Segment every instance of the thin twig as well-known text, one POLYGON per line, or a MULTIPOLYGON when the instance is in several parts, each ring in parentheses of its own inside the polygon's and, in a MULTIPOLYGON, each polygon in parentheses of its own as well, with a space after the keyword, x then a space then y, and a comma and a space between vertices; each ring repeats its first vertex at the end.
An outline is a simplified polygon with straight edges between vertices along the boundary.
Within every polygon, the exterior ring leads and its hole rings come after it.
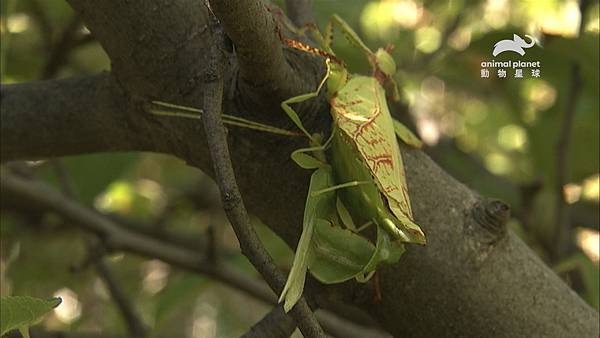
POLYGON ((94 266, 98 274, 103 281, 127 325, 128 330, 132 337, 146 337, 148 336, 146 327, 134 310, 132 305, 124 291, 114 277, 107 264, 103 256, 99 256, 94 262, 94 266))
MULTIPOLYGON (((122 316, 132 337, 142 338, 147 336, 147 328, 135 312, 131 303, 122 289, 112 274, 104 259, 104 252, 106 251, 102 243, 96 243, 86 235, 85 237, 86 246, 88 255, 98 274, 103 281, 122 316)), ((74 200, 78 199, 75 185, 66 168, 60 159, 52 159, 51 164, 58 178, 59 184, 65 197, 74 200)))
POLYGON ((296 328, 294 321, 290 317, 286 315, 281 305, 276 306, 259 321, 248 330, 241 338, 289 338, 296 328))
MULTIPOLYGON (((221 117, 222 110, 224 58, 222 48, 225 38, 216 17, 211 16, 211 27, 215 44, 211 47, 208 69, 211 73, 208 77, 204 89, 204 113, 202 119, 217 183, 219 187, 224 210, 239 241, 241 250, 276 293, 281 292, 285 282, 285 278, 278 270, 272 259, 262 244, 252 225, 238 188, 230 158, 225 129, 221 117)), ((305 337, 325 337, 325 334, 305 300, 301 299, 291 312, 298 326, 305 337)))
POLYGON ((75 185, 73 181, 69 175, 67 169, 64 164, 60 159, 50 159, 49 162, 55 174, 59 184, 61 191, 65 197, 76 200, 78 195, 76 191, 75 185))
POLYGON ((365 326, 357 324, 356 322, 348 319, 353 315, 344 318, 337 316, 338 312, 336 308, 335 316, 328 312, 317 312, 317 314, 319 321, 328 334, 332 335, 339 338, 362 338, 366 337, 373 338, 391 338, 392 335, 379 329, 374 326, 365 326))
MULTIPOLYGON (((121 227, 136 232, 172 245, 181 247, 200 253, 204 253, 208 244, 206 238, 199 232, 191 232, 187 231, 175 232, 168 229, 155 227, 154 223, 147 224, 118 214, 105 214, 105 216, 111 219, 121 227)), ((232 256, 237 254, 237 252, 233 250, 222 250, 219 253, 226 258, 230 258, 232 256)))
POLYGON ((313 7, 313 0, 286 0, 285 2, 287 15, 297 27, 303 27, 306 25, 315 21, 313 7))
POLYGON ((72 50, 72 48, 76 39, 76 32, 81 26, 81 19, 75 15, 63 30, 59 39, 49 47, 49 55, 45 65, 42 70, 41 79, 49 79, 55 76, 58 71, 66 62, 68 56, 72 50))
MULTIPOLYGON (((583 84, 580 70, 580 66, 576 60, 571 63, 571 79, 561 126, 555 149, 556 151, 555 163, 556 167, 555 202, 554 234, 552 242, 554 246, 551 251, 552 257, 555 263, 564 257, 568 250, 571 239, 571 222, 569 222, 569 205, 566 203, 563 190, 568 179, 569 173, 568 158, 570 141, 572 133, 572 128, 576 112, 577 100, 583 84)), ((579 36, 582 36, 586 11, 590 3, 588 0, 581 0, 579 4, 580 14, 581 18, 578 31, 579 36)))

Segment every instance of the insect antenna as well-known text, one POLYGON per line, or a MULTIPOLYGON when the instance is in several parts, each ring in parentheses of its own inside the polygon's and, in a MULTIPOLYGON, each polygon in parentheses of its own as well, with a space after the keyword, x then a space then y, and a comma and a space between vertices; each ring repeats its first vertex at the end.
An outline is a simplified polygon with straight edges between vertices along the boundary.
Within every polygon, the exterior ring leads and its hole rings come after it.
POLYGON ((281 40, 287 45, 295 49, 299 50, 315 55, 321 56, 332 61, 341 66, 346 67, 345 63, 340 59, 336 56, 332 54, 317 48, 301 42, 296 40, 284 38, 281 40))

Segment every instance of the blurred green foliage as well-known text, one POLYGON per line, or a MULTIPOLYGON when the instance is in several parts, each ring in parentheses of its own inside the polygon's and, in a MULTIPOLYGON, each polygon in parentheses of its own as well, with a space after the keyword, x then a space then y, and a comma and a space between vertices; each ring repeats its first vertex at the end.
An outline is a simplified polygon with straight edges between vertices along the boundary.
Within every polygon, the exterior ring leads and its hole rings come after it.
MULTIPOLYGON (((567 200, 584 216, 576 219, 578 249, 556 265, 556 269, 594 308, 599 306, 598 246, 599 160, 599 85, 598 2, 591 5, 583 19, 583 34, 576 35, 579 19, 576 1, 537 1, 405 0, 375 1, 353 0, 315 0, 315 15, 320 28, 334 12, 348 21, 372 48, 391 43, 395 45, 394 56, 399 67, 397 80, 401 84, 406 115, 426 142, 435 160, 454 176, 484 195, 499 197, 510 203, 516 215, 510 222, 520 236, 546 260, 552 236, 556 173, 556 145, 572 84, 572 64, 579 64, 583 83, 578 93, 568 156, 567 200), (505 52, 495 60, 539 60, 542 64, 540 78, 534 78, 526 71, 522 79, 514 78, 509 70, 507 78, 499 78, 492 68, 490 78, 481 78, 481 61, 491 61, 493 44, 502 39, 511 39, 513 34, 532 34, 543 45, 530 48, 522 58, 505 52), (540 186, 531 197, 523 192, 529 185, 540 186)), ((195 193, 211 190, 206 177, 174 158, 155 154, 98 154, 66 158, 62 161, 74 184, 80 202, 163 231, 199 237, 206 236, 210 224, 215 225, 223 250, 237 250, 237 243, 221 212, 213 205, 199 205, 195 193)), ((25 218, 3 211, 1 225, 2 295, 62 296, 67 312, 50 315, 43 324, 54 329, 88 329, 125 333, 125 327, 100 280, 91 269, 72 269, 82 264, 86 256, 82 235, 54 215, 29 215, 25 218)), ((241 334, 268 310, 266 306, 205 277, 191 275, 152 260, 121 254, 111 256, 108 261, 117 279, 146 322, 155 328, 155 334, 170 336, 227 337, 241 334)), ((55 45, 75 17, 65 1, 2 0, 2 83, 33 81, 43 77, 55 45)), ((82 27, 77 35, 81 43, 71 50, 51 79, 109 70, 110 64, 101 48, 82 27)), ((340 35, 336 35, 334 47, 355 73, 369 71, 367 60, 340 35)), ((259 233, 281 265, 290 266, 291 250, 262 224, 259 233)), ((48 162, 28 163, 30 170, 58 187, 55 168, 48 162)), ((249 274, 256 274, 243 256, 229 255, 225 260, 249 274)))

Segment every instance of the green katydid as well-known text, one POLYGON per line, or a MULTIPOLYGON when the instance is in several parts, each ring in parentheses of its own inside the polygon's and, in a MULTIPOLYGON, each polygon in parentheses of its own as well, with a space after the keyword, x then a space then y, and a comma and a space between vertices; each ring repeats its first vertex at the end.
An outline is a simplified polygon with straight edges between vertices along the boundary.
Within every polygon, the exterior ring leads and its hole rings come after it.
POLYGON ((390 84, 393 98, 398 98, 397 86, 392 78, 397 68, 388 50, 380 48, 375 54, 363 43, 355 32, 338 16, 334 15, 327 27, 327 37, 323 37, 317 29, 314 34, 324 50, 320 50, 293 40, 283 40, 292 47, 326 57, 327 74, 314 92, 294 97, 282 102, 282 108, 299 129, 311 140, 312 147, 295 151, 291 156, 300 166, 309 169, 316 169, 311 180, 303 224, 303 233, 297 249, 293 267, 279 301, 285 301, 284 310, 289 310, 300 297, 307 268, 319 280, 326 283, 334 283, 353 278, 363 282, 367 280, 380 262, 395 262, 404 250, 401 242, 425 244, 425 236, 413 219, 402 160, 396 140, 396 135, 409 144, 420 147, 421 143, 408 129, 391 117, 385 97, 384 84, 390 84), (298 115, 290 104, 299 103, 316 97, 326 82, 334 125, 331 137, 323 144, 305 129, 298 115), (373 76, 350 76, 344 64, 335 55, 331 47, 333 25, 338 26, 349 41, 366 54, 373 68, 373 76), (319 244, 329 237, 324 233, 328 228, 331 233, 336 219, 341 219, 343 224, 349 224, 354 220, 377 224, 377 244, 369 250, 364 243, 340 229, 336 231, 339 237, 335 243, 319 244), (339 247, 341 243, 351 244, 359 247, 347 248, 351 253, 363 252, 349 261, 357 264, 354 270, 347 268, 344 275, 340 267, 348 268, 348 261, 342 263, 335 257, 320 254, 323 248, 339 247), (333 197, 318 199, 321 194, 338 190, 337 214, 331 210, 333 197), (310 203, 321 203, 321 210, 311 210, 310 203), (328 177, 329 185, 323 183, 322 177, 328 177), (333 273, 320 267, 327 266, 333 273), (328 203, 329 208, 322 207, 328 203))

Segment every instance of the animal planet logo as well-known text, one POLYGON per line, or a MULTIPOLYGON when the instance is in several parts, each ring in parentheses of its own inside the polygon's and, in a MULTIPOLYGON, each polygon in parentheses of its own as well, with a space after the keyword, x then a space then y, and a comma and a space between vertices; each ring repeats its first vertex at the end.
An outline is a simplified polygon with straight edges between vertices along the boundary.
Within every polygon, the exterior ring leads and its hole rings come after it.
POLYGON ((525 37, 529 38, 530 42, 528 43, 522 38, 516 34, 513 35, 513 40, 503 40, 499 41, 494 45, 494 49, 492 53, 494 57, 504 52, 511 51, 520 54, 521 56, 525 55, 525 48, 530 48, 534 46, 535 42, 534 38, 526 34, 525 37))
MULTIPOLYGON (((510 60, 506 61, 498 61, 493 60, 489 61, 481 61, 481 78, 490 78, 490 70, 487 68, 497 68, 497 78, 506 78, 508 74, 507 68, 513 68, 513 78, 524 78, 524 68, 529 69, 530 71, 531 77, 538 78, 540 77, 541 61, 514 61, 510 60)), ((492 53, 493 57, 505 52, 513 52, 523 56, 526 54, 525 49, 533 47, 536 43, 535 39, 531 36, 525 35, 530 41, 528 42, 517 34, 513 34, 513 39, 499 40, 494 46, 492 53)))

